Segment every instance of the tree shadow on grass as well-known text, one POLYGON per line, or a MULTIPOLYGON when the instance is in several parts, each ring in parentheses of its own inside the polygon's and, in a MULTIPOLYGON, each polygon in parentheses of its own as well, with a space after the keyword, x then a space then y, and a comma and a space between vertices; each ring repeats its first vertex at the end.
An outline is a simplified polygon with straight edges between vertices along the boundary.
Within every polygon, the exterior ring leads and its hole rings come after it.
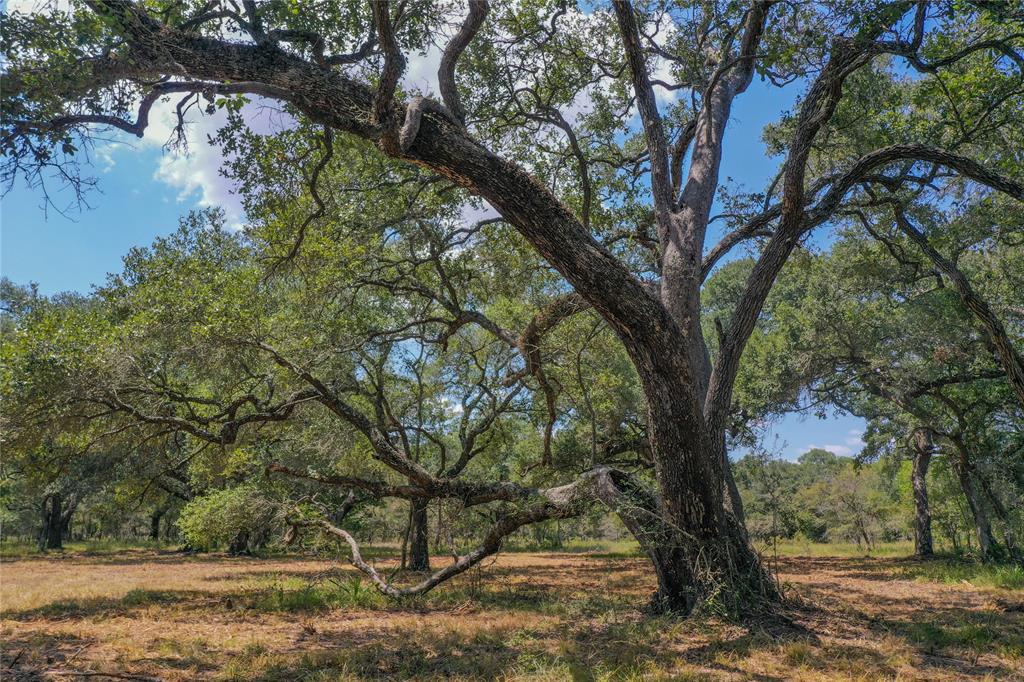
POLYGON ((443 679, 488 680, 537 676, 545 679, 598 680, 626 680, 668 675, 681 680, 707 679, 717 673, 741 676, 761 682, 779 682, 786 677, 745 671, 730 662, 775 650, 790 637, 803 637, 813 641, 814 636, 793 627, 786 636, 760 629, 752 630, 666 617, 639 617, 636 611, 622 615, 624 621, 609 623, 550 621, 489 626, 484 621, 476 631, 435 627, 384 627, 355 632, 318 634, 290 652, 256 651, 237 655, 222 672, 227 678, 268 681, 336 677, 372 680, 424 680, 443 679), (706 628, 704 645, 695 645, 688 640, 694 629, 706 628))
POLYGON ((43 679, 42 675, 46 670, 73 665, 80 655, 91 645, 95 643, 95 639, 69 634, 56 635, 25 630, 3 633, 3 643, 0 647, 0 679, 11 682, 43 679))
MULTIPOLYGON (((639 608, 654 583, 636 570, 636 562, 596 561, 580 565, 495 566, 466 575, 423 597, 396 603, 380 598, 364 580, 345 585, 302 583, 304 569, 280 579, 281 583, 224 592, 136 590, 120 598, 59 602, 16 614, 16 620, 86 618, 99 614, 130 616, 140 610, 156 608, 160 620, 186 620, 209 616, 256 622, 270 613, 286 614, 281 622, 301 623, 300 615, 327 614, 287 646, 271 650, 255 645, 235 654, 225 650, 212 654, 187 642, 158 644, 145 664, 154 670, 212 672, 229 679, 285 680, 350 676, 359 679, 491 679, 516 676, 545 676, 551 679, 621 679, 669 675, 684 679, 748 678, 768 682, 791 678, 797 670, 807 678, 839 673, 895 678, 910 664, 922 676, 1013 678, 1013 662, 1024 659, 1024 613, 984 610, 978 605, 988 597, 972 591, 955 600, 935 591, 920 599, 891 594, 875 582, 831 581, 829 577, 798 587, 807 604, 789 607, 783 618, 742 626, 709 618, 677 619, 642 615, 639 608), (356 627, 343 611, 360 615, 356 627)), ((810 560, 789 564, 785 572, 830 571, 837 577, 875 569, 859 560, 810 560)), ((892 570, 893 560, 880 560, 892 570)))
POLYGON ((802 585, 803 597, 812 606, 805 609, 808 626, 832 629, 848 642, 863 640, 883 641, 888 639, 902 644, 918 657, 915 666, 926 671, 932 669, 957 678, 989 677, 996 679, 1010 679, 1021 672, 1016 662, 1024 661, 1024 612, 999 608, 1000 601, 982 593, 943 593, 931 599, 914 599, 862 589, 850 584, 842 584, 840 599, 833 586, 823 585, 802 585))
POLYGON ((208 593, 197 591, 182 591, 135 589, 120 597, 93 597, 77 599, 59 599, 38 607, 14 611, 4 611, 1 616, 5 619, 20 621, 30 621, 44 619, 72 619, 89 618, 104 615, 113 615, 126 616, 138 610, 155 605, 168 605, 197 598, 208 593))

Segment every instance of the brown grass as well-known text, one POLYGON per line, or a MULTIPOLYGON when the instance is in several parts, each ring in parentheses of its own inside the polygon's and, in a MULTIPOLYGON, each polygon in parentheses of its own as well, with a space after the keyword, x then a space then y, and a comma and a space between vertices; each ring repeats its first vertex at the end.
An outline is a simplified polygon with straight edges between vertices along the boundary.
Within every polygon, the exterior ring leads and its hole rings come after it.
POLYGON ((897 559, 789 558, 780 560, 780 573, 795 604, 784 619, 745 627, 706 617, 683 620, 646 616, 641 609, 654 584, 643 560, 574 554, 508 554, 420 599, 397 604, 376 596, 350 569, 306 559, 246 559, 139 551, 104 556, 72 555, 4 561, 0 571, 1 679, 91 679, 61 673, 103 672, 168 680, 346 680, 369 679, 545 680, 1024 680, 1024 592, 900 579, 912 562, 897 559))

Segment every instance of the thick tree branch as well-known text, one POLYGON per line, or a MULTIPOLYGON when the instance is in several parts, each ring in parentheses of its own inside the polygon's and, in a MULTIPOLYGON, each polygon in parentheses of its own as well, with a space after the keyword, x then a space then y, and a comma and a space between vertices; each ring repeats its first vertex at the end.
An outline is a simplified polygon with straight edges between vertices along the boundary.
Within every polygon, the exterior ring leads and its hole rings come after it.
POLYGON ((395 91, 407 63, 397 43, 394 27, 390 13, 390 0, 375 0, 371 5, 379 43, 384 54, 385 60, 373 105, 373 122, 386 128, 392 127, 395 91))
POLYGON ((636 102, 643 126, 649 152, 652 193, 659 224, 665 223, 672 212, 672 190, 668 151, 662 120, 657 108, 633 8, 628 0, 612 0, 616 15, 636 98, 636 102))
MULTIPOLYGON (((432 169, 486 199, 607 319, 633 356, 646 363, 659 364, 662 350, 678 341, 678 329, 659 302, 652 298, 628 269, 597 242, 562 203, 521 168, 484 149, 453 122, 424 115, 413 145, 404 154, 405 158, 432 169)), ((151 19, 123 0, 109 0, 95 3, 104 11, 116 13, 125 30, 133 80, 152 82, 168 74, 187 73, 192 79, 225 83, 258 82, 286 92, 288 101, 316 122, 371 140, 381 141, 382 130, 377 113, 389 120, 401 120, 397 102, 388 113, 377 111, 389 97, 377 96, 388 88, 372 88, 334 70, 307 61, 269 45, 239 44, 180 31, 151 19)), ((397 44, 386 36, 380 42, 385 53, 397 44)), ((398 67, 393 49, 391 74, 398 67)))
POLYGON ((489 8, 488 0, 468 0, 469 11, 458 32, 451 40, 444 50, 438 71, 438 79, 442 100, 457 121, 465 125, 466 112, 462 105, 455 78, 456 65, 459 58, 481 27, 487 15, 489 8))
POLYGON ((479 546, 466 554, 457 557, 453 563, 433 573, 412 586, 400 588, 388 583, 375 568, 363 559, 356 540, 350 533, 322 519, 289 521, 295 526, 316 528, 345 542, 349 548, 353 565, 367 575, 381 593, 394 598, 400 598, 426 593, 447 580, 463 572, 499 551, 506 537, 523 526, 546 520, 578 516, 596 503, 602 503, 620 514, 629 528, 636 529, 637 536, 645 547, 658 552, 655 543, 662 536, 661 523, 656 511, 656 502, 624 473, 607 467, 599 467, 585 473, 577 480, 569 484, 553 488, 526 491, 518 501, 518 506, 501 513, 492 527, 488 530, 479 546))

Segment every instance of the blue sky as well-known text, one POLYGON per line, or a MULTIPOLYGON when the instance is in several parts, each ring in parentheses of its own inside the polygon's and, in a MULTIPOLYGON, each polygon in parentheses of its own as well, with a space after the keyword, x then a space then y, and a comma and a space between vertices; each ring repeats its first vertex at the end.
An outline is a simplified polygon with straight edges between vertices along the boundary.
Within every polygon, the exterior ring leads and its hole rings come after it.
MULTIPOLYGON (((216 128, 217 120, 199 122, 188 156, 163 149, 169 130, 166 123, 157 123, 142 142, 123 135, 116 144, 96 150, 91 171, 99 181, 98 190, 88 196, 89 208, 71 208, 63 215, 52 208, 44 211, 42 193, 19 184, 3 198, 0 208, 0 273, 18 283, 37 282, 44 295, 71 290, 85 292, 104 281, 107 273, 120 270, 122 256, 132 247, 150 243, 155 236, 170 233, 176 228, 179 216, 194 208, 213 205, 226 207, 230 219, 241 220, 241 211, 228 183, 216 173, 220 163, 219 153, 204 142, 205 133, 216 128)), ((792 106, 802 87, 798 83, 779 91, 756 80, 735 104, 723 158, 722 179, 729 178, 753 191, 762 189, 778 168, 779 160, 765 155, 760 136, 762 128, 792 106)), ((768 445, 790 460, 812 447, 824 447, 844 456, 857 453, 864 421, 846 416, 823 419, 793 415, 782 420, 769 431, 768 445)), ((56 206, 67 205, 72 198, 67 192, 52 192, 56 206)))

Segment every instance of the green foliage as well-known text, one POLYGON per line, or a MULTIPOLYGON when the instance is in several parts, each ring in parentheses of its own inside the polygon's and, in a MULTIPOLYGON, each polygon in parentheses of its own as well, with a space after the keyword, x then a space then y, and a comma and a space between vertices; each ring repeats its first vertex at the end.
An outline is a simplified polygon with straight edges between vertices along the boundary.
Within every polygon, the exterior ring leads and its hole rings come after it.
POLYGON ((206 550, 228 547, 236 551, 254 551, 260 549, 270 541, 272 533, 278 528, 275 522, 278 512, 278 506, 266 497, 265 493, 252 484, 244 484, 235 487, 212 491, 187 503, 182 510, 177 524, 190 547, 206 550))
MULTIPOLYGON (((357 478, 359 493, 416 482, 388 448, 443 482, 557 485, 598 464, 621 466, 652 487, 656 476, 645 399, 625 343, 634 330, 606 325, 607 301, 592 300, 530 341, 524 335, 572 288, 536 251, 564 246, 556 233, 529 241, 503 220, 469 221, 486 203, 466 192, 465 169, 417 166, 381 154, 375 141, 341 133, 365 124, 323 112, 345 99, 292 93, 283 104, 286 124, 263 131, 250 124, 256 99, 214 93, 222 85, 215 73, 196 85, 195 104, 227 121, 211 138, 228 159, 222 172, 237 185, 246 213, 245 229, 232 229, 217 209, 189 214, 174 233, 127 254, 122 269, 91 295, 46 297, 4 281, 0 386, 5 432, 0 521, 30 534, 40 498, 58 494, 81 503, 100 528, 119 515, 137 526, 139 505, 172 516, 191 546, 249 551, 267 543, 281 504, 330 517, 357 478), (271 464, 282 464, 309 478, 270 485, 260 480, 271 464), (326 490, 310 481, 333 478, 345 483, 326 490)), ((701 331, 690 349, 716 363, 737 312, 758 316, 753 337, 733 339, 740 353, 738 380, 724 395, 730 446, 756 446, 768 421, 788 412, 857 414, 869 423, 858 462, 812 451, 795 463, 748 457, 736 468, 754 537, 875 542, 907 535, 909 433, 924 426, 935 432, 939 450, 930 476, 936 531, 957 549, 970 542, 962 496, 972 480, 1007 544, 1022 523, 1022 413, 997 371, 991 339, 909 239, 892 228, 891 206, 900 204, 936 247, 951 255, 995 310, 1015 345, 1024 339, 1019 206, 924 160, 881 165, 842 190, 839 211, 821 219, 837 238, 792 234, 796 247, 762 308, 738 312, 767 261, 752 257, 721 262, 700 293, 701 331)), ((1006 174, 1020 176, 1024 98, 1019 76, 1020 18, 996 5, 955 2, 870 4, 773 3, 756 48, 755 73, 774 84, 815 77, 841 51, 884 37, 834 90, 835 113, 826 105, 805 173, 755 192, 718 182, 716 146, 706 177, 685 178, 687 146, 679 145, 678 188, 716 187, 726 234, 755 220, 754 249, 779 228, 770 211, 805 195, 807 231, 823 193, 860 158, 888 145, 913 143, 964 154, 1006 174), (942 66, 916 69, 906 54, 916 11, 927 14, 918 58, 942 66)), ((532 0, 493 4, 484 26, 461 57, 458 78, 474 140, 527 171, 579 220, 580 227, 638 278, 655 283, 666 255, 650 205, 651 152, 634 116, 636 98, 614 13, 604 6, 532 0)), ((326 55, 350 53, 375 31, 368 3, 285 0, 245 4, 246 19, 201 3, 158 0, 138 5, 169 29, 149 33, 143 50, 120 4, 98 12, 85 2, 1 18, 5 59, 3 181, 24 177, 35 187, 52 174, 78 192, 89 186, 74 170, 74 154, 95 141, 87 124, 50 124, 69 115, 129 124, 147 87, 187 88, 188 68, 136 77, 165 35, 187 35, 195 46, 226 38, 326 70, 326 55)), ((736 48, 753 13, 741 2, 638 3, 667 143, 686 141, 687 121, 707 123, 703 98, 735 89, 736 48)), ((455 3, 414 2, 395 9, 396 42, 406 55, 423 57, 451 33, 455 3)), ((502 511, 454 497, 436 502, 435 543, 452 549, 469 543, 502 511)), ((392 540, 405 530, 406 502, 361 500, 346 527, 392 540)), ((596 515, 531 529, 536 546, 562 544, 565 535, 612 535, 596 515)), ((372 49, 325 80, 374 88, 385 50, 372 49)), ((789 113, 763 131, 771 155, 786 151, 801 118, 789 113)))
POLYGON ((780 540, 804 539, 816 542, 852 542, 870 551, 875 543, 900 539, 909 526, 907 512, 897 505, 899 494, 881 465, 859 465, 852 459, 837 456, 826 450, 814 449, 801 455, 797 462, 790 462, 763 455, 749 455, 735 463, 735 477, 743 499, 749 533, 756 539, 773 544, 780 540))

